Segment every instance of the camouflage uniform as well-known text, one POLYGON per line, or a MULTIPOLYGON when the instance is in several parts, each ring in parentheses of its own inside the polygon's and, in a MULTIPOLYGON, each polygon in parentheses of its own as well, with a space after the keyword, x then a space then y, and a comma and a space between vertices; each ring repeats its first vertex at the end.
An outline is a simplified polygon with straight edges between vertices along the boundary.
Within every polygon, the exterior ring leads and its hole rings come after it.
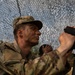
POLYGON ((75 58, 75 54, 72 53, 67 59, 66 65, 64 70, 63 71, 58 74, 60 75, 72 75, 73 67, 74 62, 75 58))
POLYGON ((59 56, 59 52, 57 52, 57 50, 51 52, 46 55, 44 55, 41 57, 39 57, 32 61, 28 61, 28 63, 26 57, 24 60, 21 55, 21 51, 19 47, 13 43, 9 44, 11 43, 4 43, 0 45, 0 75, 59 75, 57 74, 65 68, 65 66, 63 62, 63 58, 62 60, 61 56, 59 56), (60 65, 61 63, 61 67, 60 65))
POLYGON ((75 58, 75 54, 72 53, 68 58, 67 60, 69 64, 71 69, 69 71, 66 75, 72 75, 73 67, 74 62, 75 58))

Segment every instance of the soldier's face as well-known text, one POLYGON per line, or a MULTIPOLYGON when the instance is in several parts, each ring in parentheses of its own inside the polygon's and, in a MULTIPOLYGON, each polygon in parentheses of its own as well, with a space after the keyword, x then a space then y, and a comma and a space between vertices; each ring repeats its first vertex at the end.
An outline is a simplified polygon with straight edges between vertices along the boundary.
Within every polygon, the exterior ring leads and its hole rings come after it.
POLYGON ((34 45, 38 44, 39 40, 39 37, 41 34, 37 26, 35 25, 29 24, 27 25, 26 25, 23 31, 23 40, 28 43, 34 46, 34 45))

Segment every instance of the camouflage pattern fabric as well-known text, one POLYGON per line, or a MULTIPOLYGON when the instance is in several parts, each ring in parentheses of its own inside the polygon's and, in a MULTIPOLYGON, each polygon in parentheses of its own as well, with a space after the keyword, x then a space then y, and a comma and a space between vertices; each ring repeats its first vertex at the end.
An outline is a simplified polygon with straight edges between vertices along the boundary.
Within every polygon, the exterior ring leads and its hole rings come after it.
POLYGON ((65 74, 67 75, 72 75, 73 67, 74 62, 75 58, 75 54, 72 53, 68 58, 67 60, 70 65, 71 68, 68 73, 65 74))
POLYGON ((14 43, 10 43, 12 44, 5 42, 7 43, 3 43, 2 47, 1 45, 2 48, 0 48, 0 75, 56 75, 63 70, 64 70, 65 66, 63 61, 64 61, 59 54, 60 53, 56 51, 58 50, 55 50, 51 52, 46 55, 44 55, 41 57, 39 57, 32 61, 33 60, 27 61, 26 57, 24 60, 22 57, 20 51, 21 51, 19 47, 18 48, 18 44, 17 47, 14 43), (61 67, 60 65, 61 63, 61 67))
POLYGON ((64 70, 57 75, 72 75, 73 67, 74 62, 75 58, 75 54, 72 53, 67 59, 67 62, 64 70))

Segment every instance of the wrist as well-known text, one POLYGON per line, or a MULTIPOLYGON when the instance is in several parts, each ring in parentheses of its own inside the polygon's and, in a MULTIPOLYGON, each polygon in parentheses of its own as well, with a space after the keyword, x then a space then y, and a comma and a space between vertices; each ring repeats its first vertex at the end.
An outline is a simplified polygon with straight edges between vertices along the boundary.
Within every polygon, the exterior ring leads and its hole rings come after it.
POLYGON ((61 56, 63 56, 67 53, 68 49, 64 48, 66 47, 60 46, 57 48, 57 50, 61 56))

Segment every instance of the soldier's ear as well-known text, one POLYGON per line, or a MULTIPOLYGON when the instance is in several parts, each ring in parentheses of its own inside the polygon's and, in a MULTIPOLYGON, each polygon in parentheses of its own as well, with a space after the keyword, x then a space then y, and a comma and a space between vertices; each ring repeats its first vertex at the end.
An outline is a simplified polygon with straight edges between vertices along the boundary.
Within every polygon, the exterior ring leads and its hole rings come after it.
POLYGON ((18 30, 17 34, 19 35, 17 36, 22 38, 23 37, 23 33, 22 30, 18 30))

